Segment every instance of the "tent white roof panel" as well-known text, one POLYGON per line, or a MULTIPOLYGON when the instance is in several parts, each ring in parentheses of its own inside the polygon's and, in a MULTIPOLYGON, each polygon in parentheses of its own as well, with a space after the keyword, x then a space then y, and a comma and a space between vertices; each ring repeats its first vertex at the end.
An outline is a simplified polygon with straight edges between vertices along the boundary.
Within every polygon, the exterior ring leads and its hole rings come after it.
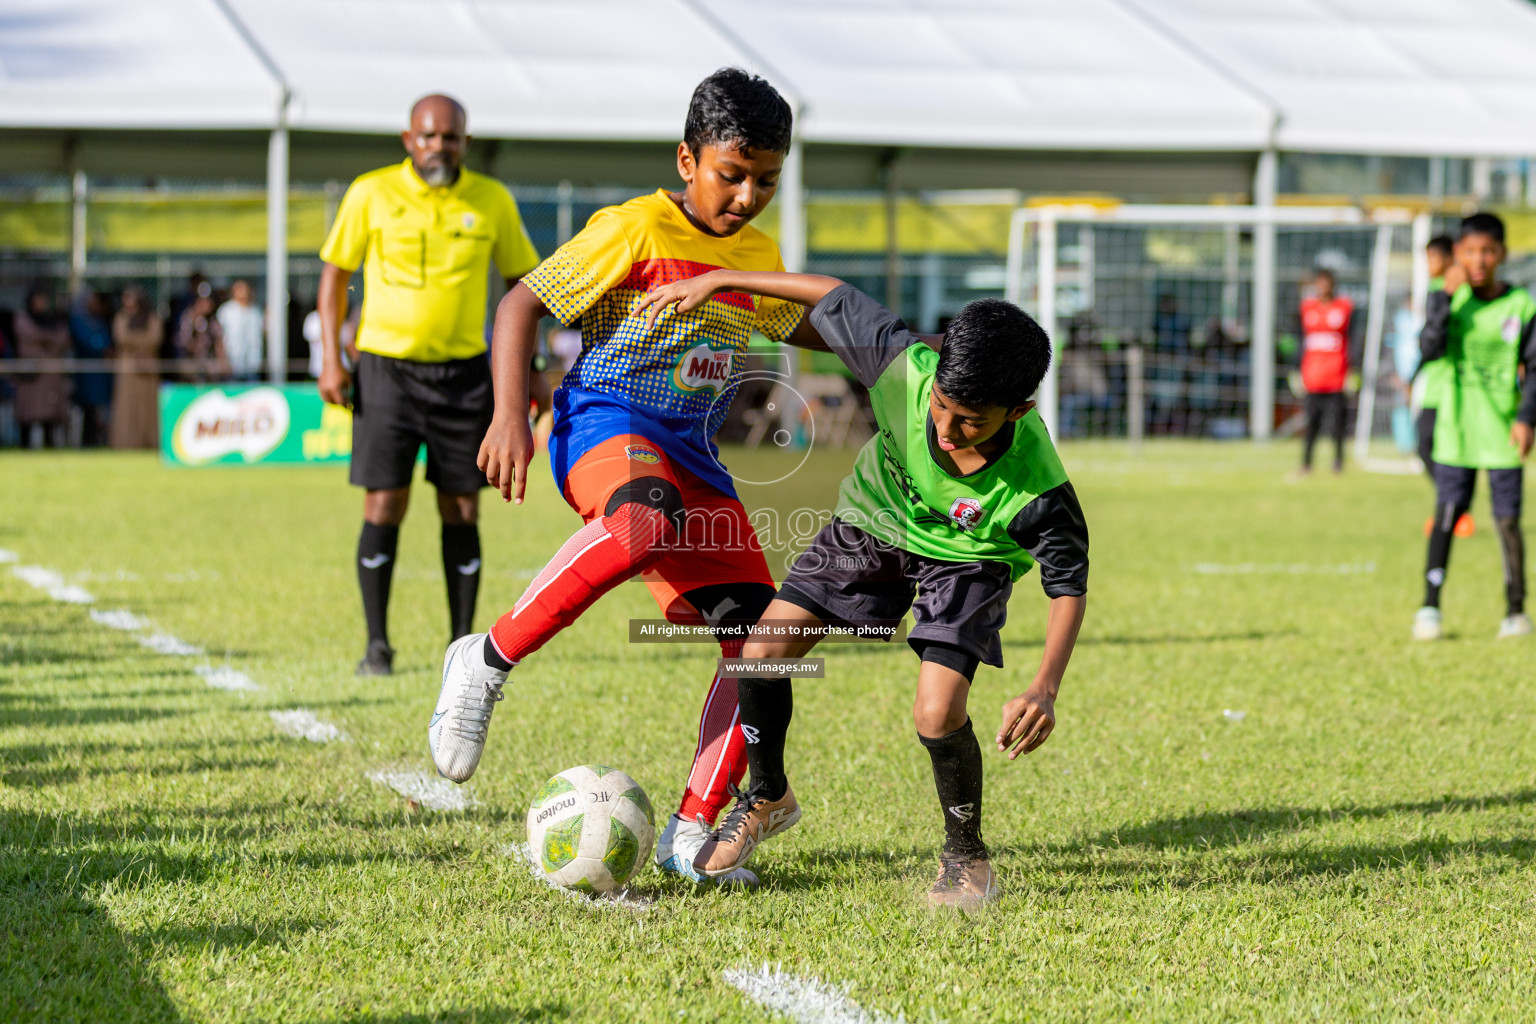
POLYGON ((675 140, 692 85, 716 67, 737 63, 765 73, 802 104, 801 138, 823 143, 1073 150, 1253 151, 1276 141, 1281 149, 1395 154, 1536 155, 1536 10, 1524 0, 895 0, 286 0, 9 0, 0 14, 0 126, 56 128, 245 129, 275 125, 283 83, 292 90, 288 122, 296 128, 375 133, 399 130, 409 102, 430 90, 451 92, 471 109, 471 131, 484 137, 601 140, 675 140))
POLYGON ((1286 150, 1464 155, 1528 155, 1536 152, 1536 50, 1536 10, 1524 0, 1265 0, 1259 4, 1226 0, 1125 0, 1222 68, 1231 80, 1248 86, 1282 114, 1276 142, 1286 150))
POLYGON ((272 125, 281 97, 281 88, 216 4, 203 0, 7 0, 0 14, 0 124, 11 127, 218 128, 258 128, 272 125))

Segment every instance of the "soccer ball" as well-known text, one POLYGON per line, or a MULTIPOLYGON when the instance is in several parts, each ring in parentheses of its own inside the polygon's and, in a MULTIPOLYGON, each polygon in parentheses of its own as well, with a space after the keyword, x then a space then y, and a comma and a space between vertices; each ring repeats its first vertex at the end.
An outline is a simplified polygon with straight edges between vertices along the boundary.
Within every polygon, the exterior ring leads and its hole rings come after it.
POLYGON ((628 882, 649 859, 656 839, 654 816, 650 801, 641 787, 624 772, 602 765, 585 765, 564 770, 546 782, 532 802, 527 815, 528 841, 533 860, 551 883, 589 893, 608 893, 628 882))

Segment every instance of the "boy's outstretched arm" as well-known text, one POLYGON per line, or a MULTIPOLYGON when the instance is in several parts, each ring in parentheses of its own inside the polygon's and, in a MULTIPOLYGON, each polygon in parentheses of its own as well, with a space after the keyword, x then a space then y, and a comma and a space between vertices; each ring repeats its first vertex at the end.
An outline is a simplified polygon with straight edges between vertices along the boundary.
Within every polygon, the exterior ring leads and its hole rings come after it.
POLYGON ((494 323, 492 347, 492 372, 495 401, 493 419, 480 448, 476 465, 486 473, 488 483, 501 491, 504 501, 523 502, 528 467, 532 459, 534 446, 528 420, 529 402, 529 374, 536 343, 537 325, 541 317, 550 315, 543 303, 525 284, 520 282, 499 302, 494 323))
POLYGON ((838 279, 821 275, 726 270, 722 269, 667 284, 653 290, 645 295, 635 309, 636 313, 647 310, 647 327, 653 327, 658 316, 667 307, 676 306, 677 312, 686 313, 699 308, 713 296, 725 292, 740 291, 814 307, 828 294, 844 283, 838 279))
POLYGON ((1005 704, 996 741, 999 752, 1014 746, 1007 754, 1010 760, 1031 752, 1044 743, 1055 727, 1054 704, 1083 620, 1086 607, 1086 596, 1059 596, 1052 599, 1049 608, 1045 642, 1040 667, 1028 689, 1005 704))

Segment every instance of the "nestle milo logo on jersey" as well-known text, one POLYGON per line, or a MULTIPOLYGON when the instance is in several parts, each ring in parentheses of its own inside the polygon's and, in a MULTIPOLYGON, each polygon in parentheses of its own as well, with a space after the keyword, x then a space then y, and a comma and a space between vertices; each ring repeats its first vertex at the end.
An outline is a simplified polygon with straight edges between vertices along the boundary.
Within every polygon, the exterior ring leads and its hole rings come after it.
POLYGON ((687 350, 679 360, 673 374, 673 382, 681 390, 687 392, 697 392, 705 390, 723 391, 730 385, 735 349, 715 350, 705 343, 687 350))

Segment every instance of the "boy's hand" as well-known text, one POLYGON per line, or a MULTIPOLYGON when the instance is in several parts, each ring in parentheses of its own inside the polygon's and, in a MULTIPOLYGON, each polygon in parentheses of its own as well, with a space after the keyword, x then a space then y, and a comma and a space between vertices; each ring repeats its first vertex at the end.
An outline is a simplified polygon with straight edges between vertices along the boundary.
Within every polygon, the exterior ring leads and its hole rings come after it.
POLYGON ((1443 290, 1448 294, 1454 295, 1461 285, 1468 282, 1468 276, 1466 271, 1460 264, 1454 263, 1443 273, 1443 290))
POLYGON ((1005 751, 1011 743, 1014 748, 1007 753, 1010 761, 1022 754, 1031 753, 1046 741, 1054 729, 1054 698, 1037 684, 1005 704, 1002 715, 1002 723, 996 738, 998 750, 1005 751))
POLYGON ((658 317, 666 307, 676 305, 678 313, 686 313, 701 307, 716 293, 726 290, 718 271, 712 271, 707 273, 664 285, 647 293, 635 308, 635 314, 648 309, 647 328, 653 328, 658 317))
POLYGON ((1528 456, 1536 439, 1536 429, 1530 425, 1516 420, 1511 429, 1511 442, 1517 450, 1522 461, 1528 456))
POLYGON ((523 502, 528 467, 532 459, 534 446, 526 415, 515 415, 508 417, 495 416, 482 443, 477 459, 477 465, 485 473, 489 485, 501 491, 504 501, 523 502))

